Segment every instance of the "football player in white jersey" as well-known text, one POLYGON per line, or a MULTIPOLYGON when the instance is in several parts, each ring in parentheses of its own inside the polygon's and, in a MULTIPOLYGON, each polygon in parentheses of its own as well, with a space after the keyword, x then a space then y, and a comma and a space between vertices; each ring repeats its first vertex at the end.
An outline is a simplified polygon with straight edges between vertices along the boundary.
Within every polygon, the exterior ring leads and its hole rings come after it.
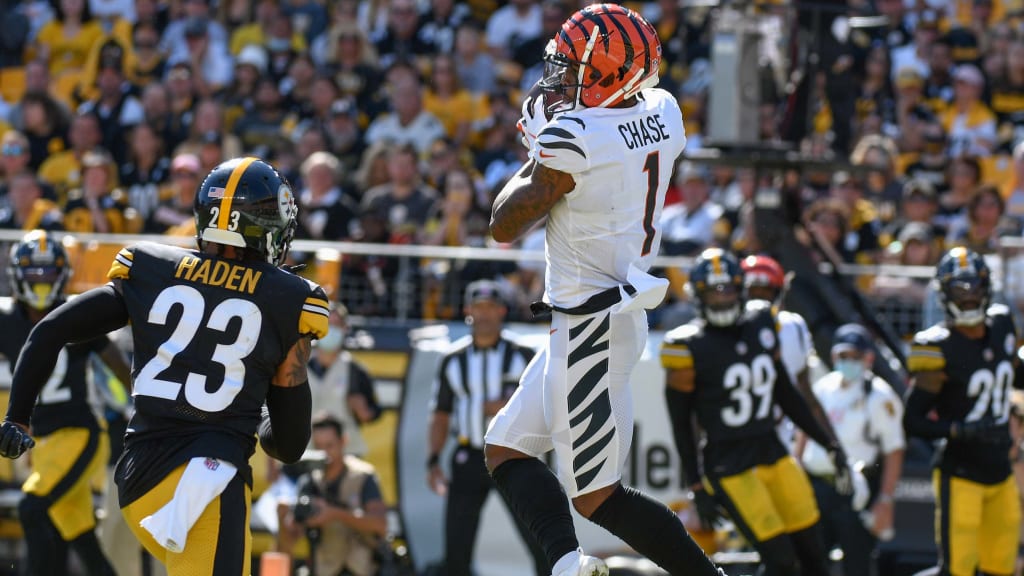
MULTIPOLYGON (((745 289, 748 303, 760 300, 770 302, 778 324, 779 343, 782 362, 790 377, 790 381, 795 384, 817 421, 832 438, 836 437, 829 420, 813 391, 811 374, 812 362, 820 364, 813 347, 812 338, 804 318, 799 314, 781 309, 781 301, 788 282, 781 266, 775 259, 764 255, 750 255, 740 263, 744 273, 745 289)), ((795 430, 791 423, 779 413, 780 422, 777 428, 780 438, 785 446, 792 451, 795 430)))
POLYGON ((543 546, 556 576, 606 576, 609 570, 601 560, 581 553, 565 494, 579 513, 611 532, 674 576, 719 575, 670 508, 619 482, 634 428, 629 377, 648 340, 646 310, 662 303, 668 282, 647 273, 660 245, 659 219, 673 168, 686 143, 681 113, 674 96, 657 88, 661 49, 655 29, 636 12, 615 4, 593 4, 573 14, 546 47, 544 77, 525 103, 521 125, 530 159, 502 189, 492 207, 491 233, 498 242, 513 242, 546 214, 546 266, 544 307, 552 312, 549 342, 524 371, 520 387, 492 421, 485 439, 487 465, 505 500, 543 546), (557 476, 538 458, 553 449, 557 457, 557 476))

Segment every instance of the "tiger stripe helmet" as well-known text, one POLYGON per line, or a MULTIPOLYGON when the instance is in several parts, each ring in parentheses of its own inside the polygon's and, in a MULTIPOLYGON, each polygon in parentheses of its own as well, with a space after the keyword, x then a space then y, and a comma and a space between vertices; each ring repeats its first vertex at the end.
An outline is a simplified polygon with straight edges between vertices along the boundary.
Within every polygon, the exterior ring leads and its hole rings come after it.
POLYGON ((548 112, 552 114, 572 110, 578 105, 586 107, 607 107, 614 106, 634 96, 642 90, 658 85, 662 47, 655 28, 635 11, 617 4, 594 4, 576 12, 562 26, 561 30, 548 42, 544 57, 545 67, 541 87, 545 90, 548 112))

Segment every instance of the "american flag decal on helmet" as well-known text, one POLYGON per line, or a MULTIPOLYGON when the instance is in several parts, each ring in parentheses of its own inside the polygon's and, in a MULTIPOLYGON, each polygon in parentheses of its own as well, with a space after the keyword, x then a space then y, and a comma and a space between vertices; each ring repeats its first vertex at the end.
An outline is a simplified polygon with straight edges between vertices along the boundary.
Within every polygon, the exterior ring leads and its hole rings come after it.
POLYGON ((213 198, 223 198, 226 192, 225 188, 219 187, 210 187, 208 191, 208 197, 213 198))

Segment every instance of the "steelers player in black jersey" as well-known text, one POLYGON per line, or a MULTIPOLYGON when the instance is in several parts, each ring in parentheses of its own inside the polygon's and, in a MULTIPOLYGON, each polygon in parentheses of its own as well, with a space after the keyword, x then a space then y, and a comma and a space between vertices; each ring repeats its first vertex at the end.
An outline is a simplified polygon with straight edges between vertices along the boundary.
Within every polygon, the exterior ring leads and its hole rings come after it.
MULTIPOLYGON (((94 531, 96 525, 90 479, 104 470, 110 449, 104 423, 95 415, 89 401, 87 369, 91 353, 99 354, 118 379, 129 382, 130 370, 123 354, 104 334, 95 338, 62 347, 45 378, 30 423, 36 445, 31 464, 31 474, 23 486, 24 496, 20 502, 18 512, 27 545, 27 570, 30 575, 59 576, 68 572, 68 547, 75 549, 89 575, 113 574, 113 570, 101 549, 94 531)), ((65 301, 65 287, 71 273, 68 255, 58 240, 40 229, 29 233, 12 246, 7 269, 13 300, 12 307, 0 312, 0 354, 14 364, 34 325, 65 301)))
POLYGON ((0 456, 17 457, 33 443, 26 433, 34 404, 64 343, 84 341, 131 323, 134 348, 132 385, 136 411, 130 421, 115 475, 121 509, 128 524, 147 550, 166 565, 169 576, 250 574, 251 535, 249 526, 252 474, 249 462, 257 437, 266 453, 288 463, 300 458, 310 438, 311 402, 306 370, 312 340, 326 335, 329 310, 322 288, 282 268, 296 225, 297 207, 291 187, 273 167, 257 158, 236 158, 214 168, 199 187, 194 204, 198 251, 140 242, 119 252, 110 268, 108 284, 85 293, 58 308, 34 328, 14 370, 10 404, 0 431, 0 456))
POLYGON ((914 335, 908 362, 912 378, 904 415, 904 426, 908 434, 940 442, 932 471, 936 505, 935 521, 940 574, 960 576, 1013 574, 1018 547, 1021 507, 1009 457, 1011 442, 1009 427, 1012 389, 1019 361, 1016 354, 1017 332, 1009 310, 1004 306, 990 303, 992 294, 990 270, 980 255, 959 246, 946 253, 936 268, 936 284, 945 313, 945 320, 914 335))
POLYGON ((666 375, 666 401, 685 480, 693 492, 697 511, 706 527, 717 521, 718 505, 725 509, 741 532, 759 552, 765 576, 827 575, 827 560, 818 525, 819 513, 809 479, 780 441, 774 427, 773 406, 778 405, 797 427, 828 448, 838 471, 837 485, 849 489, 849 470, 838 442, 819 425, 790 379, 780 359, 777 327, 769 304, 758 300, 744 306, 742 268, 732 255, 715 247, 703 251, 690 270, 687 289, 700 307, 700 317, 667 333, 660 352, 666 375), (703 448, 698 455, 698 431, 703 430, 703 448))

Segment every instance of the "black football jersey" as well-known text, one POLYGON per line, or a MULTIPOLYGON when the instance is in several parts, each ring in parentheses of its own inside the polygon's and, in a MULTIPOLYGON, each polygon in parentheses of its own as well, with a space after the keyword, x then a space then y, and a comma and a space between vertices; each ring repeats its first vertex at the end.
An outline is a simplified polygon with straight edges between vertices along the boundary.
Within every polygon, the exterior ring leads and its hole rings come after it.
MULTIPOLYGON (((31 419, 32 433, 37 436, 45 436, 59 429, 75 427, 93 429, 100 429, 99 424, 89 402, 87 370, 90 354, 94 352, 99 353, 110 343, 106 335, 88 342, 66 345, 59 353, 51 375, 40 392, 31 419)), ((0 325, 4 326, 0 333, 0 352, 10 363, 12 370, 33 326, 24 308, 16 303, 8 310, 0 311, 0 325)))
POLYGON ((132 327, 134 350, 132 370, 135 411, 125 437, 125 451, 118 468, 118 481, 122 488, 122 506, 143 494, 173 469, 196 456, 219 458, 231 462, 251 481, 248 460, 255 448, 255 436, 269 386, 278 368, 295 342, 304 334, 319 338, 326 333, 329 310, 326 296, 320 286, 267 263, 226 259, 210 254, 163 245, 144 243, 120 250, 107 276, 119 282, 132 327))
POLYGON ((702 319, 696 319, 667 333, 661 349, 662 365, 669 369, 693 368, 695 376, 696 419, 705 433, 703 451, 704 471, 707 476, 720 477, 735 474, 756 465, 772 463, 787 453, 776 435, 773 413, 773 393, 777 375, 775 359, 778 347, 778 333, 773 314, 768 306, 750 305, 736 326, 716 327, 708 324, 702 319))
POLYGON ((1014 359, 1017 346, 1017 332, 1008 307, 993 304, 989 309, 985 323, 987 329, 984 339, 971 340, 957 330, 951 329, 943 322, 917 333, 912 343, 908 362, 909 372, 944 371, 947 378, 938 396, 936 410, 939 418, 959 422, 988 421, 1006 428, 1006 444, 967 442, 950 438, 936 456, 936 463, 943 471, 978 482, 989 484, 1004 481, 1011 473, 1009 454, 1010 443, 1009 420, 1015 374, 1014 359))

